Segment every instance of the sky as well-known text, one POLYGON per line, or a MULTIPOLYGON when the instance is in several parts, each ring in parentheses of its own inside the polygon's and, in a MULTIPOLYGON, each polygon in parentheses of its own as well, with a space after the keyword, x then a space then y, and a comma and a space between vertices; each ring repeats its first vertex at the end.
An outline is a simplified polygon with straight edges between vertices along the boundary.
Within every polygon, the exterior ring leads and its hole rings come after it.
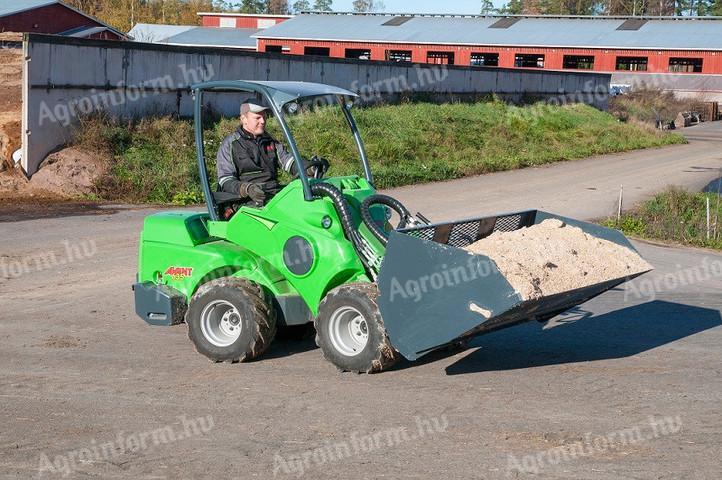
MULTIPOLYGON (((385 5, 385 12, 398 13, 434 13, 457 14, 479 14, 481 9, 481 0, 458 0, 442 2, 438 0, 383 0, 385 5)), ((352 11, 352 0, 334 0, 333 5, 334 10, 339 11, 352 11)), ((504 3, 504 0, 494 0, 494 4, 498 6, 504 3)))

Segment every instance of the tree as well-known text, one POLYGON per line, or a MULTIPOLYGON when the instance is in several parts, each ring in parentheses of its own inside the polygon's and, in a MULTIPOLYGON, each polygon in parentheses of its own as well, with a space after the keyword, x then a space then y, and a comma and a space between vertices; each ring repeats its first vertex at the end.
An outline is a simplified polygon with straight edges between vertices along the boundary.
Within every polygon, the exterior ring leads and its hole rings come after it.
POLYGON ((362 13, 371 12, 381 11, 385 9, 384 1, 366 0, 353 0, 353 11, 362 13))
POLYGON ((292 7, 293 13, 297 14, 303 11, 308 11, 312 9, 308 0, 299 0, 294 3, 292 7))
POLYGON ((493 14, 496 10, 491 0, 482 0, 481 7, 481 14, 486 15, 493 14))
POLYGON ((332 11, 332 0, 315 0, 314 4, 313 9, 319 11, 332 11))
POLYGON ((505 14, 509 15, 520 14, 523 12, 524 7, 523 0, 509 0, 509 2, 503 5, 499 10, 499 14, 505 14))
POLYGON ((712 15, 715 7, 715 2, 711 0, 679 0, 676 6, 677 13, 681 15, 698 16, 712 15))
POLYGON ((266 9, 266 4, 264 0, 241 0, 240 11, 241 13, 258 14, 264 13, 266 9))
POLYGON ((268 0, 266 7, 266 13, 271 14, 281 15, 285 15, 289 13, 288 2, 287 0, 268 0))

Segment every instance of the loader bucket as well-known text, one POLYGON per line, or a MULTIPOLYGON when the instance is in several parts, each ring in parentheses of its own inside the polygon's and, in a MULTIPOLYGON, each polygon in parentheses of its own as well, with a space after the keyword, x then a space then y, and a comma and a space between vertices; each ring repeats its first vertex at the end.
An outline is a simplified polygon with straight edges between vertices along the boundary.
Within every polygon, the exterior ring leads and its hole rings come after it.
POLYGON ((415 360, 426 353, 454 342, 531 320, 545 321, 645 272, 641 272, 632 276, 619 278, 550 296, 524 301, 489 257, 461 249, 497 231, 512 231, 537 224, 553 217, 580 228, 589 235, 612 242, 636 252, 634 248, 621 232, 596 225, 536 210, 526 211, 448 223, 436 224, 394 231, 390 235, 378 280, 380 292, 379 305, 386 329, 392 344, 406 359, 415 360))

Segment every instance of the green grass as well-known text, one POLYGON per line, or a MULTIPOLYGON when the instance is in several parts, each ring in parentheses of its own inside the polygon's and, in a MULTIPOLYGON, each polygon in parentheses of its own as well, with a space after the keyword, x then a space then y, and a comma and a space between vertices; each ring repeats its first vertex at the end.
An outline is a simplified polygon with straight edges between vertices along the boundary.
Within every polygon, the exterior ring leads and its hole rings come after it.
POLYGON ((664 191, 627 214, 623 215, 619 223, 616 218, 607 219, 602 223, 606 226, 622 230, 625 234, 652 240, 660 240, 694 246, 718 249, 722 249, 722 230, 713 227, 722 217, 722 198, 714 193, 690 193, 681 189, 671 187, 664 191), (710 198, 710 218, 711 232, 710 239, 707 239, 706 212, 706 198, 710 198))
MULTIPOLYGON (((451 179, 497 171, 521 168, 601 154, 684 143, 682 136, 660 132, 640 123, 621 123, 609 114, 581 104, 554 106, 543 104, 519 107, 496 101, 447 104, 416 103, 355 109, 354 113, 364 140, 377 186, 383 188, 451 179)), ((75 142, 82 147, 107 152, 113 158, 111 176, 99 184, 98 193, 103 199, 138 202, 191 204, 201 199, 191 121, 165 118, 147 119, 134 124, 119 124, 96 118, 83 121, 75 142)), ((332 164, 331 175, 362 173, 352 138, 337 109, 329 108, 293 117, 290 122, 303 156, 316 154, 328 159, 332 164)), ((223 137, 237 126, 237 119, 225 119, 206 127, 206 154, 212 178, 215 174, 215 155, 223 137)), ((278 139, 282 138, 273 119, 268 128, 278 139)))

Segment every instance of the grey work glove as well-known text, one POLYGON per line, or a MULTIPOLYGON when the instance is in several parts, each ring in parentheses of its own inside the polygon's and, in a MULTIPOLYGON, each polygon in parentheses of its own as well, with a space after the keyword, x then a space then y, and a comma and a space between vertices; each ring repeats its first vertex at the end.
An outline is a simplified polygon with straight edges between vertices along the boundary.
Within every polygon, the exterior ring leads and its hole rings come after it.
MULTIPOLYGON (((302 159, 302 164, 307 176, 310 178, 322 178, 324 174, 329 170, 330 166, 328 161, 314 155, 310 160, 302 159)), ((298 178, 298 170, 295 162, 291 167, 290 172, 293 178, 298 178)))
POLYGON ((313 178, 322 178, 329 169, 330 165, 326 159, 320 158, 314 155, 306 167, 307 174, 313 178))
POLYGON ((260 205, 264 205, 267 198, 267 193, 259 183, 243 182, 240 186, 240 196, 246 198, 250 198, 255 204, 260 205))

